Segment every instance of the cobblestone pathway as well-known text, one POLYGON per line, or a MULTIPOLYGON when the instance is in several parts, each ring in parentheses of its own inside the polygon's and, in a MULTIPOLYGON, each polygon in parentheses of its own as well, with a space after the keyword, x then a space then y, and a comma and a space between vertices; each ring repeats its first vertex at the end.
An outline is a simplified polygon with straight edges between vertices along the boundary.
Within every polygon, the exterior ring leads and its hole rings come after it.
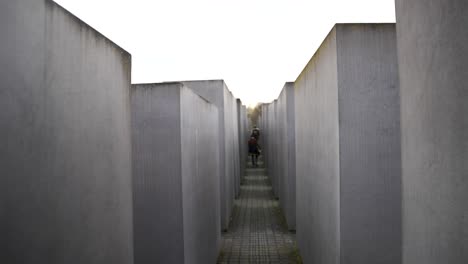
POLYGON ((284 217, 279 208, 278 203, 273 196, 271 184, 265 174, 265 168, 247 168, 247 174, 244 178, 239 199, 235 201, 233 216, 228 232, 224 233, 222 239, 222 249, 218 259, 218 263, 302 263, 297 256, 294 234, 290 233, 285 226, 284 217))

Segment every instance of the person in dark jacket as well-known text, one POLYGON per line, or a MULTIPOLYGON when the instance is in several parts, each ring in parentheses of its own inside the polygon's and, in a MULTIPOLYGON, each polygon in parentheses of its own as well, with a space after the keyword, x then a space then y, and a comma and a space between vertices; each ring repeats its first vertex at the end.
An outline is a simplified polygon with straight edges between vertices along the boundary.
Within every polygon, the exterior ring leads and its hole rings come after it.
POLYGON ((252 161, 252 165, 253 167, 257 167, 257 163, 258 157, 260 153, 260 148, 258 144, 257 140, 253 135, 248 142, 249 152, 249 153, 251 156, 252 161))
POLYGON ((252 128, 251 137, 255 137, 256 140, 259 141, 260 133, 260 129, 255 125, 253 129, 252 128))

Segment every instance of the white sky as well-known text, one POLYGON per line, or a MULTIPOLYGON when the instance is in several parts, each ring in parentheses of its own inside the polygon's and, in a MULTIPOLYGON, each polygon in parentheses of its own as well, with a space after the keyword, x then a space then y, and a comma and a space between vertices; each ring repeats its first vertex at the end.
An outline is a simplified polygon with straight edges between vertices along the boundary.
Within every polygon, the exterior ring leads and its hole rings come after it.
POLYGON ((244 104, 252 105, 258 102, 268 102, 277 98, 285 82, 295 80, 335 23, 354 22, 395 22, 394 0, 226 0, 97 0, 54 0, 132 54, 132 83, 214 79, 224 79, 234 95, 242 100, 244 104))

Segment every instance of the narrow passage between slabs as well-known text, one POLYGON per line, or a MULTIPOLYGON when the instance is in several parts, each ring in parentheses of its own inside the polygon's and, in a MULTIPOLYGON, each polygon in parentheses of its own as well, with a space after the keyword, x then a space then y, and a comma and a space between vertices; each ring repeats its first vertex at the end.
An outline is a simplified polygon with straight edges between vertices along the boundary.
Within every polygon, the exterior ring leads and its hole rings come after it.
POLYGON ((246 173, 242 181, 240 194, 239 198, 235 201, 232 218, 228 231, 223 234, 221 251, 218 259, 218 263, 302 263, 298 254, 296 246, 295 235, 287 230, 285 219, 278 202, 274 197, 270 181, 266 174, 262 161, 259 161, 259 166, 254 169, 249 161, 246 173))

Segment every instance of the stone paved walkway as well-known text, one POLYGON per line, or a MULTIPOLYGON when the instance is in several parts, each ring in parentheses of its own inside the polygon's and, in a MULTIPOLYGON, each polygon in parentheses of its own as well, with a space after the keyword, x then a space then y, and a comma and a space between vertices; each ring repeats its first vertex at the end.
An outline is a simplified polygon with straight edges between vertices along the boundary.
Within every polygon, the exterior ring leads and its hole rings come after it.
POLYGON ((274 199, 271 185, 268 178, 266 177, 264 168, 247 168, 247 174, 244 178, 239 199, 235 201, 232 220, 229 227, 228 232, 224 233, 222 239, 222 249, 218 259, 218 263, 302 263, 297 255, 295 240, 295 236, 286 229, 284 217, 278 206, 278 202, 274 199))

